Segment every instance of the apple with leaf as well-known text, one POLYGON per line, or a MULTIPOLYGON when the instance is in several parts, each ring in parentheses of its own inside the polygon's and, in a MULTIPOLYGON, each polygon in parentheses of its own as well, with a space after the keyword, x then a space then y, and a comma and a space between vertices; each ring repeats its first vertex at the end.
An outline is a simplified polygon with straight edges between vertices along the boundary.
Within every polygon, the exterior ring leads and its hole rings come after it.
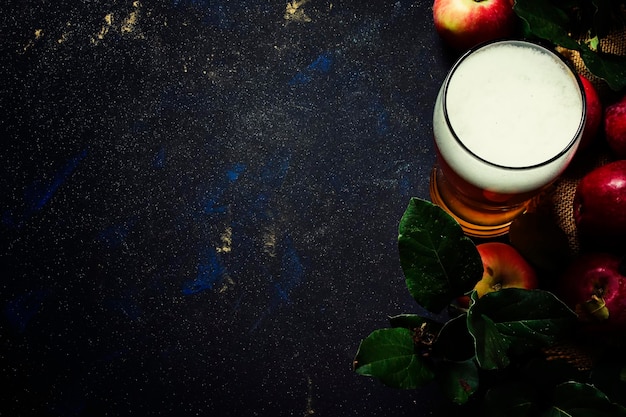
POLYGON ((579 318, 584 325, 586 331, 608 335, 612 333, 622 333, 626 331, 626 260, 613 253, 605 252, 587 252, 574 259, 560 277, 557 293, 569 306, 577 312, 579 318))
MULTIPOLYGON (((476 248, 480 256, 483 268, 483 272, 479 281, 475 284, 473 289, 479 298, 488 293, 500 290, 504 288, 512 288, 535 289, 538 285, 537 275, 534 269, 522 255, 512 246, 506 243, 500 242, 486 242, 477 245, 476 248)), ((461 308, 467 308, 469 305, 469 296, 465 295, 458 298, 457 301, 461 308)))
MULTIPOLYGON (((483 279, 486 268, 476 244, 464 234, 460 225, 442 209, 425 200, 412 197, 398 227, 398 245, 401 265, 408 291, 416 301, 416 312, 391 316, 388 326, 374 331, 361 341, 353 362, 353 369, 357 374, 373 377, 392 388, 417 389, 430 384, 438 384, 445 397, 456 404, 469 406, 471 398, 482 394, 482 417, 509 415, 527 416, 572 415, 582 412, 591 415, 599 409, 611 416, 626 416, 626 409, 618 396, 610 398, 591 381, 588 374, 580 373, 567 364, 556 364, 547 360, 542 350, 570 340, 577 330, 578 318, 575 312, 551 292, 540 288, 502 288, 498 285, 480 296, 474 286, 483 279), (448 309, 459 295, 470 292, 468 310, 448 309), (549 370, 550 379, 528 370, 532 363, 538 370, 549 370)), ((600 373, 604 388, 610 386, 617 380, 613 372, 600 373)), ((615 359, 626 367, 624 357, 615 359)))

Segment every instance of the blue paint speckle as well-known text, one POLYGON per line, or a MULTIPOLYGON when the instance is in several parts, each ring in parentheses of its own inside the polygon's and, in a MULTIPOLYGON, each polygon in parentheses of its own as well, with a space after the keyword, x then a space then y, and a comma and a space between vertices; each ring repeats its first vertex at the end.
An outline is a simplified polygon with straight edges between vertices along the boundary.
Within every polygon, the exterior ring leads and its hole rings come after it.
POLYGON ((230 182, 233 182, 237 180, 241 174, 245 171, 246 167, 246 165, 241 163, 236 163, 238 164, 233 165, 233 167, 227 171, 227 176, 230 182))
POLYGON ((153 160, 153 164, 152 162, 153 167, 157 169, 161 169, 165 166, 165 162, 166 152, 164 147, 161 147, 155 154, 153 160))
POLYGON ((79 164, 87 155, 86 149, 81 152, 72 158, 54 174, 50 180, 45 180, 41 179, 34 182, 24 190, 24 208, 21 214, 17 214, 11 210, 4 211, 2 215, 2 220, 5 225, 12 227, 18 227, 31 218, 36 213, 45 207, 59 189, 75 170, 79 164))
POLYGON ((332 63, 332 59, 329 55, 325 54, 321 54, 307 69, 312 71, 317 70, 323 73, 329 72, 332 63))
POLYGON ((408 197, 411 193, 411 183, 410 179, 406 176, 402 175, 398 180, 398 184, 400 193, 403 197, 408 197))
POLYGON ((294 246, 292 239, 288 236, 284 242, 284 247, 281 259, 281 267, 279 279, 274 285, 277 297, 280 301, 289 302, 291 291, 301 284, 303 279, 305 270, 300 257, 294 246))
POLYGON ((25 197, 29 205, 33 211, 39 210, 45 206, 59 188, 74 171, 82 159, 83 160, 86 156, 88 151, 84 150, 79 154, 74 157, 67 162, 66 165, 56 172, 51 182, 46 184, 46 183, 37 182, 27 190, 26 189, 25 197))
POLYGON ((377 131, 379 135, 385 135, 389 130, 389 115, 388 111, 384 110, 381 110, 378 115, 377 122, 377 131))
POLYGON ((310 76, 305 74, 306 73, 299 72, 289 81, 289 85, 305 84, 311 81, 311 77, 310 76))
POLYGON ((227 205, 220 205, 219 201, 223 193, 223 190, 217 190, 217 195, 207 198, 205 202, 203 212, 206 214, 223 214, 227 212, 227 205))
POLYGON ((238 180, 247 167, 244 163, 236 163, 226 170, 225 175, 222 180, 217 185, 213 186, 209 194, 204 198, 203 207, 203 212, 206 214, 222 214, 228 212, 228 205, 222 202, 224 195, 230 186, 238 180))
POLYGON ((310 64, 303 70, 295 74, 289 82, 289 85, 307 84, 307 83, 311 82, 316 75, 325 74, 329 73, 332 67, 333 61, 333 57, 328 53, 324 53, 320 55, 310 64))
POLYGON ((216 250, 212 248, 207 248, 201 255, 195 279, 189 281, 183 284, 182 291, 184 295, 192 295, 207 290, 211 290, 222 281, 226 273, 226 268, 216 250))

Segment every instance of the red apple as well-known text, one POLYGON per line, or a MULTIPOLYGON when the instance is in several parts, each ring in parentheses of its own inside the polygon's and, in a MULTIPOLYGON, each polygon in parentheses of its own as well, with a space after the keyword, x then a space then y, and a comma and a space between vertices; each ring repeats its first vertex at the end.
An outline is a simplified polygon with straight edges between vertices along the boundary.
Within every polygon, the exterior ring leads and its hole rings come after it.
POLYGON ((582 75, 578 75, 581 81, 584 89, 586 100, 586 123, 578 150, 583 150, 591 144, 597 135, 600 126, 602 122, 603 112, 603 107, 596 89, 589 79, 582 75))
POLYGON ((622 99, 606 107, 604 115, 604 127, 607 143, 618 159, 626 159, 626 94, 622 98, 622 99))
POLYGON ((445 43, 458 50, 466 50, 480 43, 492 40, 511 36, 516 28, 517 17, 514 12, 511 0, 434 0, 433 9, 433 17, 436 30, 445 43))
MULTIPOLYGON (((480 255, 484 269, 482 279, 475 284, 474 288, 479 298, 490 292, 498 291, 503 288, 513 288, 532 289, 537 288, 538 283, 536 273, 534 269, 514 247, 508 244, 499 242, 487 242, 476 245, 476 247, 480 255)), ((469 297, 463 296, 456 299, 459 306, 466 309, 469 305, 469 297)))
POLYGON ((479 297, 483 296, 484 294, 504 288, 516 288, 533 289, 537 287, 537 279, 535 271, 531 266, 514 247, 508 244, 499 242, 488 242, 477 245, 477 249, 481 257, 484 270, 482 278, 474 287, 479 297))
POLYGON ((590 329, 606 331, 626 330, 626 278, 621 260, 618 256, 610 253, 596 252, 587 252, 574 259, 561 276, 557 290, 557 295, 571 308, 578 313, 580 321, 590 325, 590 329))
POLYGON ((620 245, 626 242, 626 160, 618 160, 597 168, 586 174, 578 184, 573 201, 573 215, 577 229, 582 240, 586 240, 605 247, 620 245))

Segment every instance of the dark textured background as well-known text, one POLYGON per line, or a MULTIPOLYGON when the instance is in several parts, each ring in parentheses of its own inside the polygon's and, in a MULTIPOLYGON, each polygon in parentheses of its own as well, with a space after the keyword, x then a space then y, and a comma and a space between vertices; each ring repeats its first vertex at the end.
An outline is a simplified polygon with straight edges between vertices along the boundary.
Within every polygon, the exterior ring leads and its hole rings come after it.
POLYGON ((396 391, 352 372, 351 364, 360 340, 377 328, 388 326, 387 316, 416 310, 404 284, 397 253, 397 224, 411 196, 428 197, 428 177, 434 158, 431 142, 431 114, 436 92, 451 62, 432 26, 430 1, 219 1, 203 0, 133 1, 4 0, 0 17, 1 50, 0 191, 1 264, 0 383, 1 416, 114 416, 137 415, 186 416, 425 416, 448 413, 432 386, 419 391, 396 391))

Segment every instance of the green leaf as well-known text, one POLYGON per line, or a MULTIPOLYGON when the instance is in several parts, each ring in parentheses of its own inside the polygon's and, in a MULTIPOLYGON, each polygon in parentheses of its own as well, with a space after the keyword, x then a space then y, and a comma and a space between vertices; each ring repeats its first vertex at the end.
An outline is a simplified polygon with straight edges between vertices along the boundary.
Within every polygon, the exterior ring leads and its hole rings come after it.
POLYGON ((414 314, 400 314, 389 318, 390 325, 395 328, 404 328, 412 331, 414 342, 420 344, 424 347, 430 347, 437 338, 440 331, 443 326, 440 322, 414 314))
POLYGON ((600 39, 606 36, 613 25, 614 16, 619 16, 620 10, 617 2, 609 0, 589 0, 576 6, 566 4, 559 7, 553 1, 541 0, 515 0, 514 10, 524 24, 524 31, 528 34, 568 49, 579 51, 582 59, 589 71, 606 82, 611 89, 618 91, 626 87, 626 57, 613 54, 608 54, 591 48, 587 43, 576 40, 571 34, 576 28, 578 33, 591 37, 590 45, 598 45, 600 39), (562 7, 567 7, 579 11, 578 19, 572 20, 562 7), (591 12, 593 19, 588 19, 586 15, 591 12), (577 28, 581 23, 584 28, 577 28))
POLYGON ((473 295, 471 304, 468 312, 468 328, 475 341, 476 357, 481 369, 502 369, 510 364, 510 356, 514 354, 522 354, 543 346, 551 345, 570 332, 576 322, 576 314, 551 293, 543 290, 530 290, 515 288, 506 288, 499 291, 489 293, 478 299, 473 295))
POLYGON ((611 400, 620 404, 626 407, 626 359, 622 350, 618 348, 615 352, 605 353, 602 358, 594 364, 591 377, 594 385, 605 393, 611 400))
POLYGON ((511 339, 501 334, 495 322, 485 315, 472 314, 472 324, 468 325, 469 330, 475 339, 475 345, 476 357, 480 367, 487 370, 500 369, 507 367, 510 363, 509 355, 508 355, 511 344, 511 339))
POLYGON ((612 54, 608 54, 591 50, 585 43, 580 45, 580 54, 587 68, 595 75, 605 80, 612 90, 618 91, 626 87, 626 56, 620 56, 612 54))
POLYGON ((485 396, 484 411, 483 417, 499 417, 503 416, 514 417, 625 417, 626 409, 612 402, 600 391, 591 385, 577 382, 567 382, 557 385, 552 392, 552 398, 547 398, 547 403, 540 401, 540 396, 533 385, 517 381, 503 384, 489 390, 485 396), (542 412, 537 411, 541 406, 542 412))
POLYGON ((529 384, 517 381, 515 382, 510 382, 495 386, 486 393, 484 400, 483 417, 537 417, 536 403, 538 395, 535 389, 529 384))
POLYGON ((565 359, 546 358, 542 355, 538 355, 527 362, 521 369, 521 374, 525 380, 530 382, 536 390, 544 395, 551 394, 556 386, 562 383, 570 381, 577 381, 581 382, 589 380, 589 372, 580 370, 570 363, 565 359))
POLYGON ((358 374, 377 378, 384 384, 394 388, 411 389, 417 388, 434 379, 434 374, 430 364, 416 350, 412 332, 404 328, 377 329, 361 342, 354 361, 354 369, 358 374))
POLYGON ((556 387, 552 407, 543 413, 541 417, 622 417, 626 416, 626 408, 611 402, 606 395, 592 385, 575 382, 566 382, 556 387))
POLYGON ((408 329, 415 329, 421 327, 424 323, 429 324, 434 322, 416 314, 400 314, 389 318, 390 324, 393 327, 400 327, 408 329))
POLYGON ((408 290, 419 305, 432 312, 439 312, 455 298, 469 291, 482 276, 483 268, 480 256, 473 242, 466 236, 458 223, 441 208, 425 200, 412 198, 400 222, 398 240, 400 261, 405 277, 408 290))
POLYGON ((444 395, 452 402, 458 404, 462 404, 466 403, 474 392, 478 389, 479 383, 479 378, 478 369, 474 360, 466 360, 468 361, 458 362, 445 361, 441 363, 438 369, 438 381, 444 395))
POLYGON ((537 37, 547 40, 569 49, 579 50, 579 43, 570 37, 566 28, 571 24, 569 17, 563 10, 557 7, 549 1, 543 0, 515 0, 514 6, 514 10, 518 16, 526 26, 526 30, 537 37))

